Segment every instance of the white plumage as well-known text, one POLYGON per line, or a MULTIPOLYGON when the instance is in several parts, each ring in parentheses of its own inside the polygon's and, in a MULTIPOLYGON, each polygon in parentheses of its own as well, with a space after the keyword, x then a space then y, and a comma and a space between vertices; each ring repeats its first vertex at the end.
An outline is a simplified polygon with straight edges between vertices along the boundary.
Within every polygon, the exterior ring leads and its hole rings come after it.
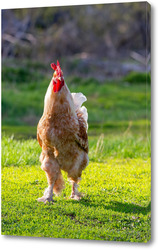
POLYGON ((81 92, 79 93, 71 93, 71 94, 73 98, 76 110, 81 107, 84 102, 88 100, 87 99, 81 92))
POLYGON ((84 106, 81 105, 86 101, 87 101, 86 95, 85 97, 81 92, 79 93, 71 93, 71 95, 72 95, 75 107, 76 112, 78 109, 83 115, 84 120, 86 121, 87 128, 88 130, 88 121, 87 123, 88 119, 88 115, 87 108, 84 106))

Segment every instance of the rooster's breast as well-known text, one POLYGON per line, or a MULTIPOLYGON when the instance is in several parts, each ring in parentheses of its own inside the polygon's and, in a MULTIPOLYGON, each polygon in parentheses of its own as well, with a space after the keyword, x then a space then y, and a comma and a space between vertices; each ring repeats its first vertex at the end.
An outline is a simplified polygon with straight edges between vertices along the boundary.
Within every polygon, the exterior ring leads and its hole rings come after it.
POLYGON ((59 147, 60 144, 63 147, 67 145, 65 144, 71 144, 75 142, 74 136, 78 131, 79 130, 78 123, 75 117, 72 116, 67 114, 63 114, 65 115, 56 115, 52 117, 42 117, 40 121, 38 126, 40 131, 40 136, 43 138, 41 139, 45 141, 48 143, 53 147, 59 147))

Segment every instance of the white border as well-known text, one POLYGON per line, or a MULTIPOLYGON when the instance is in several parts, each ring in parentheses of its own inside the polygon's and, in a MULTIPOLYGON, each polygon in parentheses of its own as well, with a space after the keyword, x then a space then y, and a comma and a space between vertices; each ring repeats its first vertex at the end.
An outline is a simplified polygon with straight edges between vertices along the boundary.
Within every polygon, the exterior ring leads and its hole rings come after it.
MULTIPOLYGON (((149 4, 150 3, 152 7, 152 200, 153 204, 152 209, 152 238, 151 242, 145 244, 139 243, 114 242, 98 241, 60 239, 38 238, 21 237, 5 236, 0 236, 0 243, 1 249, 21 250, 25 248, 30 250, 35 249, 42 250, 46 248, 49 249, 56 249, 54 248, 63 249, 68 248, 77 250, 81 248, 84 249, 90 249, 92 250, 97 248, 102 249, 118 249, 123 250, 128 248, 133 249, 137 248, 138 249, 150 248, 150 250, 154 249, 158 244, 157 229, 158 221, 157 210, 158 212, 157 199, 158 182, 155 177, 158 177, 158 161, 156 156, 158 148, 157 145, 158 134, 157 130, 158 126, 158 114, 157 110, 158 104, 158 74, 155 74, 158 72, 157 68, 158 62, 158 37, 157 33, 158 21, 158 1, 150 0, 149 4)), ((67 1, 59 0, 47 0, 43 1, 31 0, 24 1, 18 0, 12 1, 1 1, 0 5, 2 9, 16 8, 37 7, 71 5, 95 4, 104 3, 135 2, 133 1, 116 1, 105 1, 83 0, 65 0, 67 1)))
MULTIPOLYGON (((137 1, 131 1, 125 0, 121 1, 117 0, 106 1, 100 0, 65 0, 67 1, 61 0, 47 0, 43 1, 35 0, 34 1, 30 0, 25 1, 17 0, 11 1, 12 0, 8 1, 3 1, 3 3, 0 3, 1 7, 1 9, 14 8, 21 8, 34 7, 38 7, 55 6, 63 6, 78 5, 93 4, 110 3, 114 3, 131 2, 139 2, 137 1)), ((153 0, 149 3, 154 2, 154 0, 153 0)), ((141 2, 145 2, 143 1, 138 1, 141 2)))

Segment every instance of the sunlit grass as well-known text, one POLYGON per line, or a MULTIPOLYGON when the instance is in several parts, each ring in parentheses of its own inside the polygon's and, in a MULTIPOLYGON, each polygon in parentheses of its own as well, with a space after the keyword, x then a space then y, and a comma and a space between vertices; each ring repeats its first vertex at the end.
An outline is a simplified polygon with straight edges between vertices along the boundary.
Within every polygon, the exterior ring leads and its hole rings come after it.
POLYGON ((109 240, 137 242, 147 242, 150 238, 150 224, 151 220, 150 215, 150 160, 134 159, 107 159, 106 164, 101 163, 91 162, 83 173, 79 189, 83 197, 79 202, 68 199, 71 192, 71 187, 64 172, 65 188, 60 196, 55 198, 54 204, 43 205, 35 200, 42 195, 47 183, 45 174, 40 168, 40 166, 27 166, 15 167, 17 166, 4 167, 2 173, 2 234, 9 235, 17 235, 41 237, 88 239, 94 240, 109 240))
POLYGON ((44 190, 47 186, 47 182, 45 174, 40 167, 39 158, 41 150, 36 140, 32 139, 26 140, 16 140, 12 137, 3 136, 2 141, 2 234, 9 235, 17 235, 43 237, 88 239, 103 240, 109 240, 137 242, 147 242, 150 238, 151 217, 150 212, 151 167, 150 162, 150 143, 143 138, 127 136, 123 139, 121 136, 106 138, 102 135, 99 137, 89 137, 90 152, 89 153, 90 163, 83 173, 79 190, 83 196, 80 202, 75 201, 68 199, 71 192, 71 187, 67 178, 67 174, 63 172, 65 183, 65 188, 60 196, 55 198, 55 204, 49 205, 40 204, 35 200, 42 195, 44 190))
MULTIPOLYGON (((140 158, 145 159, 149 158, 151 154, 150 143, 150 136, 147 137, 126 135, 108 136, 107 137, 102 134, 101 136, 89 136, 89 157, 90 161, 95 162, 106 162, 107 158, 140 158)), ((2 166, 21 166, 30 165, 28 166, 39 164, 39 158, 41 149, 36 139, 21 140, 17 140, 13 137, 3 136, 2 139, 2 156, 1 160, 2 166)))

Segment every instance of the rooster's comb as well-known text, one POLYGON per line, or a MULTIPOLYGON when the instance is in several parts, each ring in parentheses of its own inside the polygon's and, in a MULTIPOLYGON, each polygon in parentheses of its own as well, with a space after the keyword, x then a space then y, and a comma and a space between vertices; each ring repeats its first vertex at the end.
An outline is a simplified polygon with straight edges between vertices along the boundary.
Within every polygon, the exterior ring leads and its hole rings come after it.
POLYGON ((51 68, 54 70, 58 69, 56 68, 59 67, 57 68, 61 70, 60 65, 58 59, 57 61, 57 65, 55 63, 51 63, 51 68))

